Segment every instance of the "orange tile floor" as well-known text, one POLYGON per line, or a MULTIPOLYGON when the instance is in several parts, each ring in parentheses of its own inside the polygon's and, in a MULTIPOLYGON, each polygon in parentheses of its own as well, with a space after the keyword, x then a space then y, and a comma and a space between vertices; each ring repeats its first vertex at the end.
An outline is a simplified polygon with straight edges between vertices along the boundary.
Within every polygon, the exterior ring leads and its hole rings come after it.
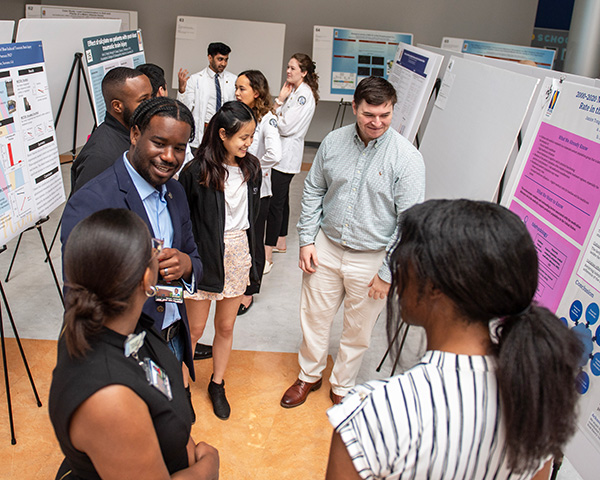
MULTIPOLYGON (((226 378, 226 392, 232 408, 230 420, 222 421, 214 416, 206 390, 212 369, 212 362, 208 360, 195 361, 197 380, 192 385, 193 401, 198 419, 192 430, 192 436, 197 441, 203 440, 217 448, 220 454, 220 479, 259 479, 324 478, 327 460, 331 431, 325 412, 331 405, 329 398, 329 384, 326 380, 320 390, 311 394, 305 405, 292 409, 283 409, 279 404, 281 396, 287 387, 293 383, 297 375, 297 355, 288 353, 233 351, 231 357, 226 378)), ((11 446, 4 377, 0 378, 0 479, 53 479, 62 458, 47 412, 47 399, 56 353, 56 342, 44 340, 21 340, 43 405, 37 406, 14 339, 7 339, 7 357, 17 443, 11 446)), ((328 379, 332 364, 331 357, 323 378, 328 379)))

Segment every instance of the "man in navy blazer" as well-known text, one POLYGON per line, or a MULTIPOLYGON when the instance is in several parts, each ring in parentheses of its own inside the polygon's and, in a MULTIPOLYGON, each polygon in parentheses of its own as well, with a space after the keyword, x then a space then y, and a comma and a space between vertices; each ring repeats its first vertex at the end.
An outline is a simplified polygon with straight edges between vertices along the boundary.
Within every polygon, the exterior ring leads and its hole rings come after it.
MULTIPOLYGON (((70 198, 63 213, 61 237, 63 248, 73 227, 80 221, 96 211, 108 208, 125 208, 135 212, 145 221, 153 237, 164 240, 164 247, 159 257, 159 280, 168 285, 172 282, 181 282, 192 293, 195 289, 195 283, 202 275, 202 264, 196 248, 192 231, 188 204, 182 187, 173 177, 183 163, 187 142, 194 136, 194 120, 188 108, 178 101, 165 97, 159 97, 144 101, 135 111, 131 119, 130 149, 112 166, 87 183, 70 198)), ((156 329, 161 332, 178 358, 188 366, 192 378, 194 379, 193 352, 191 348, 189 328, 184 303, 159 302, 152 296, 144 305, 143 311, 154 319, 156 329)))

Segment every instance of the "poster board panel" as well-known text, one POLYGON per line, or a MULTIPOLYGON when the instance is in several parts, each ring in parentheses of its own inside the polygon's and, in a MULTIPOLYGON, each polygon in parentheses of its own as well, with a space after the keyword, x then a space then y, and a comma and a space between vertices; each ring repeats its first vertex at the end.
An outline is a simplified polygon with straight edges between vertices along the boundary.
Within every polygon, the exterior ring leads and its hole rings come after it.
POLYGON ((466 198, 493 201, 505 167, 526 113, 538 80, 519 74, 454 57, 449 63, 442 81, 442 85, 420 147, 426 166, 426 198, 466 198))
MULTIPOLYGON (((82 52, 82 39, 86 37, 118 32, 120 28, 120 20, 110 19, 35 19, 20 19, 17 30, 17 41, 42 41, 44 51, 54 119, 55 118, 69 75, 75 53, 82 52)), ((73 79, 63 109, 57 129, 57 135, 59 152, 63 153, 71 150, 73 142, 75 104, 76 100, 76 79, 73 79)), ((86 97, 85 88, 82 81, 80 99, 76 146, 79 147, 85 144, 94 124, 94 119, 86 97)))
MULTIPOLYGON (((438 77, 440 80, 443 75, 452 56, 459 58, 463 58, 463 54, 459 52, 454 52, 437 47, 421 44, 417 44, 418 47, 430 52, 440 55, 443 57, 441 65, 438 73, 438 77)), ((422 139, 430 117, 434 107, 435 100, 435 96, 430 98, 428 102, 418 131, 418 135, 417 139, 422 139)))
POLYGON ((15 21, 11 20, 0 20, 0 44, 8 43, 12 42, 14 31, 15 21))
POLYGON ((383 77, 387 79, 392 67, 398 46, 401 42, 411 45, 413 41, 413 34, 316 25, 313 30, 313 60, 316 64, 317 73, 320 75, 319 88, 320 99, 324 101, 351 101, 357 84, 364 78, 372 75, 383 77))
POLYGON ((0 44, 0 245, 3 245, 52 211, 66 200, 60 166, 43 51, 41 42, 0 44))
POLYGON ((498 43, 449 37, 444 37, 442 41, 441 47, 449 50, 500 59, 508 60, 518 62, 533 62, 538 67, 546 69, 552 69, 556 50, 524 46, 498 43))
POLYGON ((397 100, 394 110, 391 126, 411 142, 413 142, 435 83, 443 57, 419 48, 400 42, 388 80, 395 87, 397 94, 397 100))
POLYGON ((599 323, 600 269, 600 161, 600 89, 584 85, 547 79, 553 87, 549 94, 542 90, 536 103, 543 105, 544 110, 526 139, 502 202, 523 220, 534 240, 539 258, 539 282, 535 300, 557 314, 565 324, 579 336, 584 346, 576 386, 580 395, 577 431, 565 450, 565 454, 584 479, 597 479, 597 467, 600 463, 600 328, 599 323))
POLYGON ((63 18, 86 19, 114 19, 121 20, 121 31, 137 30, 138 26, 138 15, 137 11, 116 10, 108 9, 90 8, 71 6, 39 5, 40 4, 26 4, 26 18, 63 18))
POLYGON ((90 85, 97 124, 103 123, 106 113, 106 107, 102 92, 102 81, 107 72, 116 67, 125 67, 134 68, 145 63, 144 48, 140 29, 131 31, 93 37, 83 39, 84 58, 86 65, 86 71, 90 85))
POLYGON ((229 59, 227 70, 237 75, 244 70, 253 69, 260 70, 268 80, 271 92, 275 96, 279 93, 281 86, 281 80, 284 67, 283 51, 285 40, 285 24, 184 16, 178 16, 177 21, 172 83, 172 88, 178 90, 177 74, 180 68, 187 69, 190 74, 196 73, 208 66, 207 49, 209 43, 219 41, 225 43, 232 49, 229 59))
MULTIPOLYGON (((529 76, 540 80, 534 93, 534 100, 531 104, 528 110, 523 123, 521 138, 525 139, 529 128, 536 125, 537 116, 540 112, 540 108, 545 108, 541 105, 535 100, 540 98, 539 93, 553 87, 549 85, 547 80, 552 79, 567 81, 584 85, 594 86, 594 80, 589 78, 573 74, 540 68, 515 62, 475 55, 468 54, 464 54, 464 58, 476 62, 478 62, 529 76)), ((516 144, 507 166, 506 177, 508 179, 512 173, 518 153, 518 148, 516 144)))

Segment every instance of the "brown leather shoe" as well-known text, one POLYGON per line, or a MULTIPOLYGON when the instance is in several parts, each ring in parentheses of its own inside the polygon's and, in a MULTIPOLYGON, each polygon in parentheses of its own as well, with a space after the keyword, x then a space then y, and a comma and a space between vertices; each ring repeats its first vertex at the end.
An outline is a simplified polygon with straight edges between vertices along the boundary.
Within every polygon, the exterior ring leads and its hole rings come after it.
POLYGON ((331 388, 330 390, 330 398, 333 404, 336 405, 340 404, 342 401, 344 397, 339 395, 335 394, 331 388))
POLYGON ((320 379, 316 382, 312 383, 308 383, 298 379, 293 385, 287 389, 281 400, 280 405, 285 408, 291 408, 296 407, 304 403, 309 393, 318 390, 322 384, 322 379, 320 379))

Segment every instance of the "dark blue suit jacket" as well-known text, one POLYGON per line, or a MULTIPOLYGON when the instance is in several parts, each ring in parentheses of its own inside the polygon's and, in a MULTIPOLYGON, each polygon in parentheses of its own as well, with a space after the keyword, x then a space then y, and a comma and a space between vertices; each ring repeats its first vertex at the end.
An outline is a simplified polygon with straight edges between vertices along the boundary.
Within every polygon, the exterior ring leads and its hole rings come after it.
MULTIPOLYGON (((61 239, 63 250, 69 235, 76 224, 93 213, 108 208, 125 208, 138 214, 146 224, 153 235, 154 233, 141 199, 121 158, 115 162, 112 166, 87 183, 70 198, 65 207, 62 219, 61 239)), ((177 181, 171 179, 166 183, 167 191, 166 199, 173 226, 173 248, 189 255, 192 262, 194 276, 196 280, 202 279, 202 263, 197 250, 192 231, 189 208, 183 188, 177 181)), ((150 297, 144 306, 143 311, 154 320, 154 325, 157 330, 161 331, 164 314, 164 305, 150 297)), ((187 339, 184 360, 190 371, 190 375, 194 378, 193 353, 190 343, 189 326, 184 304, 179 304, 179 311, 184 322, 187 339)))

